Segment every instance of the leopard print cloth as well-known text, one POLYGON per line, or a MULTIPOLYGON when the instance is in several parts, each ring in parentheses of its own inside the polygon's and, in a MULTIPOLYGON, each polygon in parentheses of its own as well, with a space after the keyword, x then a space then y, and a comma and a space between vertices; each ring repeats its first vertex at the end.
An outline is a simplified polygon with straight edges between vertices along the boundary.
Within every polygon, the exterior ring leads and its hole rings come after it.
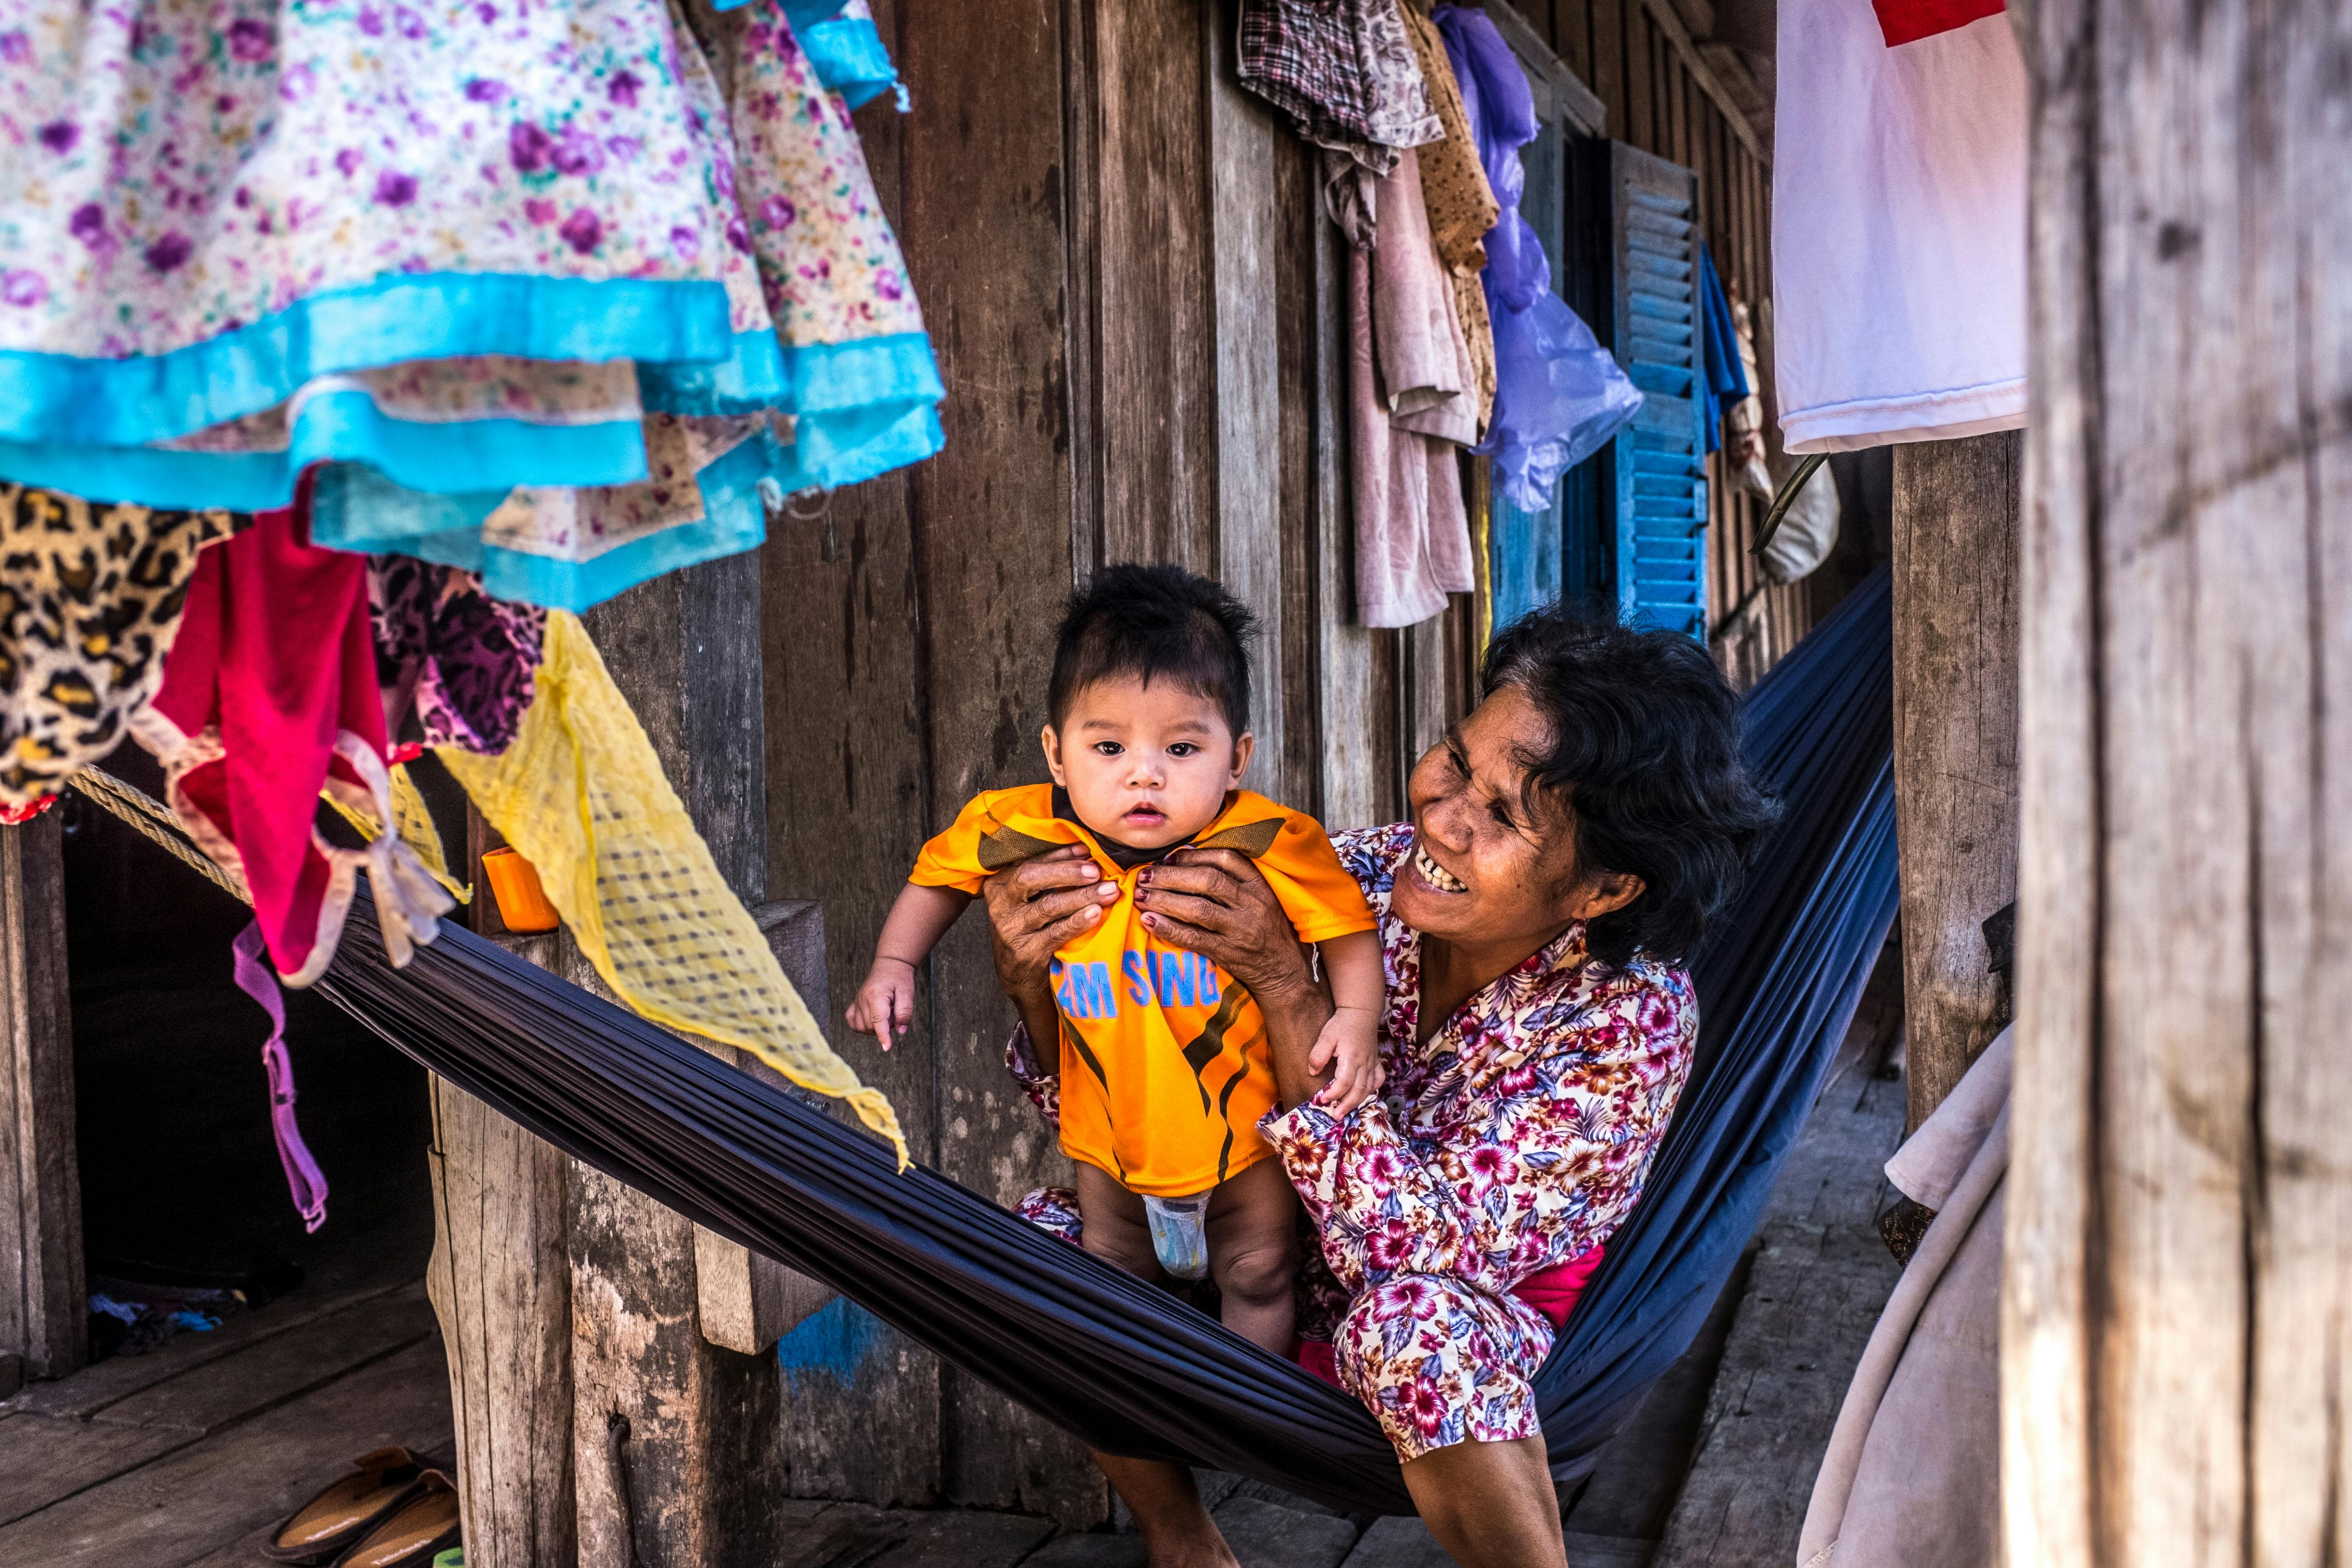
POLYGON ((74 772, 108 755, 161 683, 163 661, 176 631, 201 546, 230 538, 250 520, 224 510, 173 510, 98 502, 15 484, 0 484, 0 813, 18 819, 45 805, 74 772))
MULTIPOLYGON (((428 747, 452 746, 485 755, 500 755, 511 742, 534 694, 535 672, 541 660, 547 611, 485 595, 478 574, 397 555, 371 556, 369 576, 372 624, 380 683, 398 705, 407 692, 428 747)), ((393 714, 396 730, 404 715, 393 714)))

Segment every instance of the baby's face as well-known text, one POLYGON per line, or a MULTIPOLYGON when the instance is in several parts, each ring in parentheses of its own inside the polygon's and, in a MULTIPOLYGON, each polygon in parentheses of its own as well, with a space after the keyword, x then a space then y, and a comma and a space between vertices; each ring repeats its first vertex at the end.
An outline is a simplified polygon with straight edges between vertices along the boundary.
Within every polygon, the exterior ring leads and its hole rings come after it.
POLYGON ((1059 729, 1047 725, 1042 737, 1053 779, 1066 790, 1076 816, 1092 832, 1131 848, 1153 849, 1181 842, 1212 822, 1247 766, 1255 741, 1247 732, 1236 739, 1217 703, 1166 679, 1148 684, 1132 676, 1095 682, 1077 692, 1059 729))

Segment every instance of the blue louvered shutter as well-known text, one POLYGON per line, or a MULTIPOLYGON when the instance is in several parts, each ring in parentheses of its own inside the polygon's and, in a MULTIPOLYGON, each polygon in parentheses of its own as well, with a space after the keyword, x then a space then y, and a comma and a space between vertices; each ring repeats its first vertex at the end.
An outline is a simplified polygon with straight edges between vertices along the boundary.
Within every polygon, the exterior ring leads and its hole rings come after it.
POLYGON ((1693 172, 1622 143, 1609 142, 1594 151, 1609 216, 1608 291, 1612 310, 1604 339, 1646 400, 1637 417, 1611 445, 1601 485, 1618 607, 1623 617, 1704 637, 1707 623, 1706 534, 1707 511, 1701 407, 1696 394, 1703 367, 1697 306, 1696 176, 1693 172))

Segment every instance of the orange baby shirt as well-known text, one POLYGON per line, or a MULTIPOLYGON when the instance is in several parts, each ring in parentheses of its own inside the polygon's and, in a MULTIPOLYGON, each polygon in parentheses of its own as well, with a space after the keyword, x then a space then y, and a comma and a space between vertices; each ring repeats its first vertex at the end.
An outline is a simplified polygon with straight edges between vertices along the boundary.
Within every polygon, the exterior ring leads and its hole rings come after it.
MULTIPOLYGON (((1052 973, 1062 1022, 1061 1147, 1070 1157, 1102 1169, 1137 1193, 1173 1198, 1204 1191, 1271 1154, 1255 1124, 1277 1101, 1261 1012, 1247 992, 1204 957, 1160 942, 1142 923, 1133 898, 1140 865, 1122 872, 1092 833, 1057 804, 1055 786, 1041 784, 983 793, 967 805, 952 826, 925 845, 909 880, 977 893, 987 877, 1069 843, 1083 844, 1122 893, 1098 923, 1056 953, 1052 973)), ((1301 940, 1310 943, 1374 928, 1375 917, 1317 821, 1251 792, 1237 790, 1192 845, 1237 850, 1255 861, 1301 940)))

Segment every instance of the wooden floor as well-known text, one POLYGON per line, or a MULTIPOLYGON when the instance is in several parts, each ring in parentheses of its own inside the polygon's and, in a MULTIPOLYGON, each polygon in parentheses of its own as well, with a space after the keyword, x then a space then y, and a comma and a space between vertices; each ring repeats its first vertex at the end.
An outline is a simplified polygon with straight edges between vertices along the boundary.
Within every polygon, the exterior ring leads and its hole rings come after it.
POLYGON ((446 1451, 452 1435, 448 1387, 438 1335, 421 1282, 303 1300, 299 1292, 203 1334, 185 1334, 149 1354, 107 1361, 63 1381, 33 1384, 0 1407, 0 1564, 109 1563, 129 1568, 205 1568, 263 1562, 255 1547, 273 1524, 368 1449, 388 1444, 446 1451))
POLYGON ((1883 963, 1811 1117, 1782 1169, 1729 1300, 1717 1310, 1723 1346, 1654 1562, 1657 1568, 1787 1568, 1793 1563, 1813 1483, 1851 1377, 1901 1269, 1876 1228, 1878 1216, 1895 1196, 1882 1170, 1903 1139, 1906 1100, 1901 1068, 1899 977, 1883 963))
MULTIPOLYGON (((188 1334, 147 1355, 108 1361, 62 1382, 35 1384, 0 1406, 0 1564, 105 1564, 109 1568, 229 1568, 266 1563, 257 1549, 274 1524, 367 1449, 393 1443, 426 1452, 448 1450, 452 1430, 440 1337, 420 1283, 304 1301, 290 1297, 206 1334, 188 1334)), ((1132 1532, 1060 1535, 1046 1519, 973 1510, 910 1510, 812 1501, 792 1505, 793 1533, 776 1544, 775 1568, 1144 1568, 1141 1542, 1132 1532)), ((1203 1494, 1245 1568, 1422 1568, 1449 1561, 1417 1520, 1356 1520, 1237 1477, 1202 1473, 1203 1494)), ((1570 1536, 1576 1568, 1645 1568, 1650 1543, 1570 1536)))

